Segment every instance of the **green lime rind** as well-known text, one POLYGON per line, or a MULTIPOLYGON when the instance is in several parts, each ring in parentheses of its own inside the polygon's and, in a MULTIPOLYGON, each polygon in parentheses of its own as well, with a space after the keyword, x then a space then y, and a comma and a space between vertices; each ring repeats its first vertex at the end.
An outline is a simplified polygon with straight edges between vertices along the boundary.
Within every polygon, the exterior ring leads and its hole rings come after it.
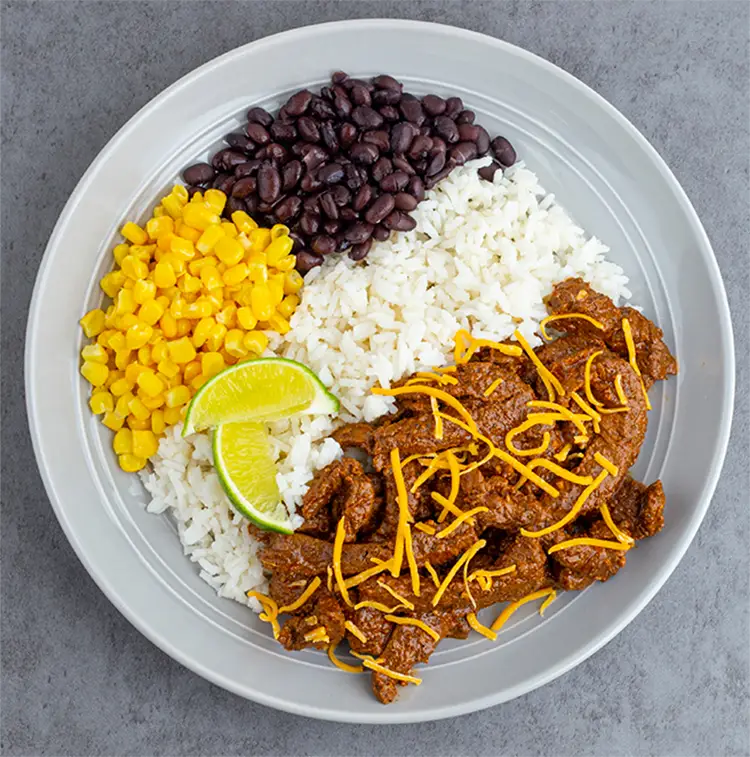
POLYGON ((337 414, 340 407, 338 399, 328 391, 314 372, 299 362, 285 358, 273 357, 246 361, 227 368, 206 382, 196 393, 188 406, 182 434, 186 436, 209 427, 231 422, 272 421, 298 414, 337 414), (252 408, 242 407, 243 403, 247 406, 249 397, 256 399, 252 408), (222 412, 216 413, 216 403, 224 406, 222 412), (225 394, 216 401, 223 388, 225 394))
POLYGON ((235 510, 260 528, 290 535, 293 531, 287 510, 281 500, 276 482, 276 467, 272 456, 266 427, 261 423, 229 423, 217 426, 214 431, 212 444, 214 463, 221 485, 235 510))

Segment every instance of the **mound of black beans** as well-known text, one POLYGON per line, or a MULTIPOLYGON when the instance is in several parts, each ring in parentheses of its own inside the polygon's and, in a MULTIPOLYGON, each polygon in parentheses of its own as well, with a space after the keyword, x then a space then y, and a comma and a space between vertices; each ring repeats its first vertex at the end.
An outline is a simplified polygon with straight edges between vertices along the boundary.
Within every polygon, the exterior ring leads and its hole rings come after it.
POLYGON ((275 118, 259 106, 248 110, 246 130, 225 136, 228 147, 215 154, 209 163, 197 163, 182 173, 191 194, 211 186, 228 194, 225 216, 245 209, 262 227, 281 222, 290 228, 298 269, 303 275, 333 253, 347 251, 352 260, 361 260, 367 255, 374 240, 385 241, 393 231, 409 231, 417 224, 410 214, 424 198, 425 192, 466 161, 492 153, 494 163, 479 170, 480 177, 491 181, 496 171, 514 164, 517 153, 505 137, 492 139, 483 127, 474 123, 476 113, 465 108, 460 97, 445 98, 432 94, 419 98, 403 91, 403 84, 388 75, 380 75, 367 82, 338 71, 318 95, 304 89, 291 96, 275 118))

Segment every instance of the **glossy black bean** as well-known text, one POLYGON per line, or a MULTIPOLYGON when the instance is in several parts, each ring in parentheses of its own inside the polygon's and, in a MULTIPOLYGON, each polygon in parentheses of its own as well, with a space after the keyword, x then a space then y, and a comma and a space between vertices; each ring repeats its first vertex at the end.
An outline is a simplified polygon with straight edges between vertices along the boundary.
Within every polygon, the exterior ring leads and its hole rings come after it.
POLYGON ((350 164, 345 167, 345 182, 347 187, 352 191, 356 191, 363 185, 364 181, 361 176, 358 168, 352 164, 350 164))
POLYGON ((416 135, 416 129, 413 124, 407 122, 403 122, 395 125, 392 129, 390 137, 390 146, 393 153, 402 154, 407 152, 412 141, 416 135))
POLYGON ((336 117, 333 107, 322 98, 313 98, 309 108, 309 113, 319 120, 330 120, 336 117))
POLYGON ((306 211, 301 215, 299 222, 299 228, 305 235, 312 236, 318 232, 320 228, 320 215, 310 213, 306 211))
POLYGON ((338 184, 330 189, 329 191, 337 206, 341 208, 347 205, 351 200, 351 192, 342 184, 338 184))
MULTIPOLYGON (((334 237, 341 229, 341 222, 338 220, 326 220, 323 225, 323 229, 328 236, 334 237)), ((336 248, 338 248, 338 243, 336 243, 336 248)))
POLYGON ((272 116, 264 109, 260 107, 254 107, 247 111, 246 117, 249 122, 257 123, 267 128, 273 124, 274 120, 272 116))
POLYGON ((345 238, 353 244, 361 244, 371 237, 374 230, 374 225, 366 222, 358 222, 353 224, 344 232, 345 238))
POLYGON ((417 207, 418 203, 415 197, 406 192, 399 192, 394 196, 395 208, 398 210, 409 212, 413 210, 417 207))
POLYGON ((416 226, 416 221, 410 216, 408 214, 398 210, 394 210, 384 219, 383 224, 387 229, 398 231, 408 231, 414 229, 416 226))
POLYGON ((433 144, 429 154, 435 154, 439 152, 446 152, 447 148, 446 142, 440 137, 436 136, 431 136, 433 144))
POLYGON ((335 93, 332 87, 323 87, 320 92, 320 96, 331 103, 335 97, 335 93))
POLYGON ((235 166, 234 171, 234 175, 237 179, 256 174, 262 162, 261 160, 253 159, 235 166))
POLYGON ((212 161, 212 167, 218 171, 231 171, 236 166, 247 161, 247 157, 241 152, 234 150, 228 148, 220 151, 213 156, 212 161))
POLYGON ((464 108, 463 102, 460 97, 449 97, 446 101, 446 108, 444 115, 449 117, 455 119, 464 108))
POLYGON ((351 114, 353 107, 351 101, 345 96, 341 95, 337 95, 334 100, 334 107, 338 116, 345 118, 351 114))
POLYGON ((331 220, 338 220, 339 216, 339 210, 332 196, 329 192, 326 192, 320 196, 319 203, 322 211, 327 218, 331 220))
POLYGON ((493 154, 499 163, 504 167, 508 167, 512 165, 516 162, 516 153, 512 145, 506 138, 499 136, 492 140, 491 145, 493 154))
POLYGON ((219 190, 228 196, 231 194, 234 185, 237 181, 233 175, 228 173, 219 173, 213 180, 212 187, 219 190))
POLYGON ((428 176, 434 175, 441 171, 445 165, 446 161, 446 152, 438 152, 433 155, 428 164, 425 174, 428 176))
POLYGON ((372 94, 372 102, 375 107, 378 108, 389 105, 396 105, 401 99, 401 93, 399 90, 391 89, 381 89, 372 94))
POLYGON ((303 116, 296 121, 296 126, 299 136, 304 140, 311 143, 316 143, 320 141, 320 131, 319 126, 316 120, 309 116, 303 116))
POLYGON ((427 154, 432 147, 433 143, 431 138, 423 135, 419 135, 413 140, 408 153, 409 157, 413 159, 427 154))
POLYGON ((343 232, 339 231, 336 235, 335 239, 336 243, 336 251, 341 252, 345 251, 351 248, 351 244, 345 237, 343 232))
POLYGON ((477 151, 476 144, 472 142, 460 142, 460 143, 451 148, 448 154, 454 160, 456 165, 462 165, 467 161, 474 159, 477 155, 477 151))
POLYGON ((292 252, 296 253, 297 252, 304 248, 305 241, 299 234, 294 231, 289 231, 289 237, 293 243, 292 252))
POLYGON ((339 129, 339 142, 342 149, 348 149, 356 140, 358 131, 354 125, 349 123, 343 123, 339 129))
POLYGON ((255 144, 247 137, 243 134, 235 133, 231 133, 224 136, 224 141, 231 147, 246 153, 253 152, 256 148, 255 144))
POLYGON ((299 185, 303 192, 310 193, 318 189, 324 185, 317 178, 313 172, 308 172, 301 178, 299 185))
POLYGON ((288 123, 277 121, 270 126, 270 134, 275 141, 280 142, 292 142, 298 138, 298 134, 295 125, 292 123, 288 123))
POLYGON ((352 146, 350 153, 350 157, 355 162, 364 165, 373 165, 379 156, 379 150, 375 145, 368 143, 361 142, 352 146))
POLYGON ((439 136, 448 144, 453 144, 459 142, 459 133, 458 128, 453 120, 446 115, 442 115, 437 117, 434 122, 434 128, 438 136, 439 136))
POLYGON ((303 172, 303 164, 298 160, 291 160, 284 165, 282 169, 282 191, 288 192, 298 185, 303 172))
POLYGON ((402 191, 409 184, 409 175, 402 171, 396 171, 384 177, 380 182, 380 187, 382 191, 389 193, 394 193, 402 191))
POLYGON ((350 223, 359 220, 359 213, 350 207, 344 207, 340 209, 340 218, 342 222, 350 223))
POLYGON ((231 216, 231 214, 237 211, 242 211, 246 212, 247 210, 245 202, 242 199, 234 197, 229 197, 226 204, 225 209, 225 215, 231 216))
POLYGON ((374 201, 365 213, 365 220, 369 223, 374 224, 378 224, 386 218, 393 210, 395 205, 395 201, 393 195, 389 194, 383 194, 374 201))
POLYGON ((325 165, 318 169, 317 175, 319 180, 328 185, 334 185, 344 179, 344 168, 338 163, 334 162, 325 165))
POLYGON ((363 132, 362 141, 368 144, 372 144, 376 146, 380 152, 387 152, 390 148, 390 138, 389 133, 385 130, 371 130, 363 132))
POLYGON ((315 267, 322 265, 324 260, 323 255, 315 253, 305 249, 302 249, 296 253, 296 269, 300 274, 304 275, 315 267))
POLYGON ((362 243, 354 245, 348 253, 349 258, 354 261, 359 261, 365 258, 371 249, 372 243, 372 239, 369 239, 362 243))
POLYGON ((423 181, 419 176, 413 176, 409 181, 407 185, 407 191, 413 196, 414 196, 418 203, 423 201, 425 196, 425 189, 423 181))
POLYGON ((464 109, 458 114, 455 119, 457 125, 466 124, 473 124, 475 120, 475 114, 473 111, 464 109))
POLYGON ((393 163, 386 157, 380 157, 372 167, 370 172, 373 179, 377 182, 379 182, 388 175, 393 172, 393 163))
POLYGON ((414 168, 408 160, 402 156, 398 155, 393 158, 393 164, 395 169, 400 170, 406 173, 410 176, 412 176, 416 173, 414 168))
POLYGON ((429 116, 434 117, 443 114, 446 109, 446 101, 442 98, 433 94, 429 94, 422 98, 422 105, 425 111, 429 116))
POLYGON ((391 233, 389 229, 387 229, 382 225, 377 225, 373 233, 372 237, 377 241, 384 241, 388 239, 391 233))
POLYGON ((288 158, 288 150, 282 145, 273 141, 264 148, 266 157, 278 163, 285 163, 288 158))
POLYGON ((399 112, 395 106, 388 105, 380 107, 378 111, 386 122, 396 122, 400 121, 401 117, 399 112))
POLYGON ((312 251, 321 255, 326 255, 335 251, 336 247, 336 242, 331 236, 325 235, 317 235, 312 239, 311 246, 312 251))
POLYGON ((372 84, 376 87, 380 89, 394 90, 400 93, 403 89, 403 85, 393 77, 385 74, 382 74, 372 79, 372 84))
POLYGON ((433 176, 427 178, 424 182, 425 189, 432 189, 439 181, 448 176, 455 166, 456 165, 451 159, 443 169, 433 176))
POLYGON ((262 202, 269 203, 273 203, 279 196, 281 192, 282 181, 280 173, 277 167, 270 162, 266 162, 259 168, 257 179, 257 187, 258 194, 262 202))
POLYGON ((345 82, 349 78, 348 74, 342 71, 335 71, 331 77, 331 81, 336 84, 341 84, 345 82))
POLYGON ((279 222, 286 223, 297 217, 301 211, 302 205, 302 200, 297 196, 289 196, 277 203, 274 207, 274 213, 279 222))
POLYGON ((290 97, 285 106, 286 112, 295 117, 303 115, 309 106, 313 96, 311 92, 307 90, 301 90, 290 97))
POLYGON ((367 87, 361 84, 356 84, 350 88, 349 95, 350 99, 355 106, 370 106, 372 102, 370 93, 367 87))
POLYGON ((187 184, 198 185, 202 185, 212 181, 215 175, 215 169, 207 163, 202 162, 191 165, 183 171, 182 177, 187 184))
POLYGON ((254 216, 258 208, 259 200, 258 195, 254 194, 245 198, 245 208, 248 213, 254 216))
POLYGON ((458 126, 458 133, 461 141, 467 141, 476 142, 479 136, 479 127, 471 123, 460 123, 458 126))
POLYGON ((419 126, 421 126, 425 119, 424 111, 420 102, 416 99, 410 100, 403 97, 398 107, 406 120, 419 126))
POLYGON ((501 167, 497 162, 493 161, 490 165, 483 167, 478 170, 478 175, 484 180, 492 182, 496 173, 501 167))
POLYGON ((490 145, 490 138, 488 132, 481 126, 477 126, 479 131, 478 136, 475 142, 476 143, 478 156, 483 156, 489 151, 490 145))
POLYGON ((309 149, 306 149, 301 159, 304 165, 308 170, 313 171, 326 162, 329 157, 328 153, 321 147, 317 145, 308 145, 309 149))
POLYGON ((354 123, 361 128, 366 129, 376 129, 383 123, 383 119, 382 115, 372 108, 365 105, 360 105, 353 109, 351 116, 354 123))
POLYGON ((352 202, 353 209, 358 212, 362 211, 371 201, 374 195, 373 187, 365 183, 357 192, 352 202))
POLYGON ((246 130, 247 135, 252 142, 259 146, 264 146, 272 141, 269 131, 263 126, 257 123, 248 123, 246 130))
POLYGON ((243 199, 256 191, 257 184, 255 176, 247 176, 236 181, 232 189, 231 196, 243 199))

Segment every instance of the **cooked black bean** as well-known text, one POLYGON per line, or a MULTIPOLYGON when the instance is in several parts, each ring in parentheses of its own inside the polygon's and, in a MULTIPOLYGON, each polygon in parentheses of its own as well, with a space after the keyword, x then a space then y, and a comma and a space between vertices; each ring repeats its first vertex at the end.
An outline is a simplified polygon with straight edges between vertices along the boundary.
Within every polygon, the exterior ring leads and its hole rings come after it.
POLYGON ((403 85, 390 75, 382 74, 372 79, 373 85, 381 89, 395 90, 401 92, 403 88, 403 85))
POLYGON ((440 137, 436 136, 431 137, 433 143, 429 154, 434 154, 440 152, 446 152, 447 148, 446 142, 440 137))
POLYGON ((372 244, 372 240, 369 239, 362 243, 354 245, 348 253, 348 256, 354 261, 359 261, 365 258, 371 249, 372 244))
POLYGON ((335 96, 335 93, 332 87, 323 87, 320 92, 320 96, 332 103, 335 96))
POLYGON ((498 163, 493 161, 493 163, 478 170, 478 173, 481 178, 487 181, 493 181, 494 176, 498 169, 501 169, 501 167, 498 163))
POLYGON ((409 184, 409 175, 402 171, 397 171, 384 177, 380 182, 380 187, 384 192, 393 193, 403 190, 409 184))
POLYGON ((251 176, 247 176, 236 181, 232 189, 231 196, 243 199, 252 193, 256 191, 257 183, 255 177, 251 176))
POLYGON ((400 110, 406 120, 419 126, 421 126, 425 118, 423 109, 421 103, 415 99, 411 100, 402 97, 399 107, 400 110))
POLYGON ((420 134, 413 140, 408 154, 410 158, 415 158, 426 155, 432 147, 433 143, 431 138, 420 134))
POLYGON ((299 223, 299 228, 305 235, 312 236, 318 233, 320 226, 320 216, 309 212, 302 213, 299 223))
POLYGON ((260 146, 264 146, 271 142, 271 137, 268 130, 260 124, 256 123, 248 123, 246 130, 247 136, 256 144, 260 146))
POLYGON ((255 216, 258 208, 259 203, 259 199, 257 195, 249 195, 245 200, 245 208, 248 213, 255 216))
POLYGON ((247 161, 247 157, 241 152, 227 148, 218 152, 212 159, 212 166, 219 171, 225 171, 232 170, 235 166, 247 161))
POLYGON ((351 207, 342 207, 339 214, 340 216, 340 220, 343 222, 349 223, 357 221, 359 218, 359 213, 351 207))
POLYGON ((413 196, 414 196, 418 203, 423 201, 425 196, 425 189, 424 184, 421 178, 417 176, 413 176, 409 181, 407 185, 407 191, 413 196))
POLYGON ((296 253, 296 270, 303 275, 308 272, 313 268, 322 265, 324 259, 322 255, 303 249, 296 253))
POLYGON ((342 232, 338 232, 335 237, 336 245, 336 252, 342 252, 347 250, 351 248, 351 243, 347 240, 342 232))
POLYGON ((302 200, 296 196, 288 196, 274 206, 274 212, 278 220, 282 223, 286 223, 296 217, 300 213, 302 205, 302 200))
POLYGON ((282 191, 287 192, 294 188, 298 183, 302 175, 303 171, 302 163, 298 160, 291 160, 284 165, 282 169, 282 191))
POLYGON ((242 151, 246 153, 255 151, 255 144, 247 137, 243 134, 235 133, 229 133, 224 138, 225 142, 231 147, 242 151))
POLYGON ((422 104, 424 109, 429 116, 434 117, 444 113, 446 109, 446 101, 442 98, 433 94, 429 94, 422 98, 422 104))
POLYGON ((386 228, 382 225, 377 225, 373 233, 372 237, 377 241, 384 241, 388 239, 390 235, 390 230, 386 228))
POLYGON ((445 165, 446 161, 446 153, 442 151, 434 154, 429 162, 425 173, 428 177, 434 175, 441 171, 445 165))
POLYGON ((477 148, 475 143, 471 142, 461 142, 450 149, 449 156, 455 161, 456 165, 463 165, 466 161, 471 160, 477 156, 477 148))
POLYGON ((406 192, 398 192, 394 197, 395 207, 396 209, 409 212, 413 210, 417 207, 418 203, 415 197, 406 192))
POLYGON ((393 159, 393 164, 395 168, 404 172, 411 176, 412 176, 416 173, 414 168, 408 160, 402 156, 395 156, 393 159))
POLYGON ((337 95, 334 100, 334 107, 337 113, 341 117, 347 117, 351 114, 353 107, 349 98, 344 95, 337 95))
POLYGON ((349 123, 343 123, 339 130, 339 141, 342 148, 346 149, 356 141, 357 135, 357 130, 355 126, 349 123))
POLYGON ((264 148, 266 157, 278 163, 285 163, 288 158, 288 150, 282 145, 276 142, 272 142, 264 148))
POLYGON ((249 122, 260 124, 268 129, 274 121, 273 117, 264 109, 260 107, 254 107, 247 111, 246 117, 249 122))
POLYGON ((353 244, 361 244, 371 237, 374 230, 374 225, 366 222, 356 222, 349 227, 345 232, 345 238, 353 244))
MULTIPOLYGON (((229 197, 226 204, 225 209, 227 214, 231 217, 231 214, 237 211, 241 211, 246 212, 247 210, 245 202, 242 199, 234 197, 229 197)), ((199 191, 197 187, 195 191, 199 191)))
POLYGON ((363 133, 362 137, 362 141, 369 144, 373 144, 382 152, 388 151, 390 147, 390 137, 388 132, 384 130, 370 130, 363 133))
POLYGON ((296 128, 293 123, 287 123, 279 121, 275 121, 270 127, 269 131, 274 140, 281 142, 290 142, 295 140, 298 136, 296 128))
POLYGON ((358 212, 364 209, 370 202, 373 197, 373 189, 370 185, 365 184, 358 190, 353 200, 352 205, 353 209, 358 212))
POLYGON ((376 182, 380 182, 384 177, 393 172, 393 163, 386 157, 380 157, 373 166, 370 172, 372 177, 376 182))
POLYGON ((352 146, 350 154, 352 160, 363 165, 372 165, 379 158, 379 150, 374 144, 360 142, 352 146))
POLYGON ((393 210, 383 221, 383 225, 385 228, 397 231, 409 231, 416 227, 416 221, 410 216, 408 214, 398 210, 393 210))
POLYGON ((492 140, 491 145, 493 154, 497 160, 502 166, 507 167, 513 165, 516 161, 516 153, 512 145, 506 138, 499 136, 492 140))
POLYGON ((237 179, 256 174, 262 162, 262 161, 255 159, 236 165, 234 171, 234 175, 237 179))
POLYGON ((273 203, 280 195, 282 183, 279 171, 272 163, 268 162, 262 165, 258 172, 257 184, 258 194, 261 200, 266 203, 273 203))
POLYGON ((355 106, 370 106, 372 102, 368 88, 362 84, 357 83, 352 87, 350 88, 349 95, 351 100, 355 106))
POLYGON ((318 145, 309 145, 309 143, 304 151, 301 159, 303 164, 308 170, 312 171, 319 167, 328 159, 329 155, 323 148, 318 145))
POLYGON ((470 110, 463 110, 456 116, 455 120, 457 125, 466 124, 473 124, 475 120, 475 113, 470 110))
POLYGON ((374 201, 365 214, 365 219, 368 223, 377 224, 384 220, 394 208, 395 202, 393 195, 389 194, 383 194, 374 201))
POLYGON ((341 71, 337 71, 332 74, 331 80, 336 84, 341 84, 345 82, 349 78, 347 73, 341 71))
POLYGON ((213 167, 207 163, 202 162, 191 165, 182 172, 183 179, 187 184, 198 185, 206 184, 214 179, 215 171, 213 167))
POLYGON ((317 122, 312 117, 304 116, 297 120, 296 126, 300 137, 306 141, 312 143, 317 143, 320 139, 320 130, 317 122))
POLYGON ((426 178, 424 185, 425 189, 432 189, 439 181, 448 176, 455 166, 455 163, 451 158, 446 164, 444 168, 433 176, 426 178))
POLYGON ((342 207, 346 206, 351 200, 351 193, 343 184, 338 184, 329 191, 337 206, 342 207))
POLYGON ((379 112, 385 121, 390 122, 396 122, 400 120, 400 115, 398 111, 395 106, 390 105, 386 105, 379 108, 379 112))
POLYGON ((353 109, 351 116, 354 123, 361 128, 370 129, 377 129, 383 122, 383 117, 374 109, 366 105, 360 105, 353 109))
POLYGON ((308 193, 312 192, 318 189, 322 186, 322 182, 319 181, 313 172, 307 172, 301 179, 299 184, 301 191, 308 193))
POLYGON ((363 185, 364 181, 357 166, 350 164, 345 167, 345 182, 347 187, 352 191, 356 191, 363 185))
POLYGON ((309 108, 309 111, 312 115, 321 120, 325 120, 334 119, 336 116, 335 112, 331 106, 323 98, 313 98, 309 108))
POLYGON ((313 252, 323 255, 329 254, 335 251, 336 247, 336 242, 331 236, 325 235, 317 235, 312 239, 311 246, 313 252))
POLYGON ((462 98, 453 96, 447 99, 446 102, 446 109, 444 114, 449 117, 455 119, 464 108, 462 98))
POLYGON ((397 104, 401 98, 401 94, 400 90, 390 89, 381 89, 372 94, 372 101, 373 105, 378 108, 384 106, 397 104))
MULTIPOLYGON (((340 231, 341 227, 340 221, 336 220, 326 220, 323 225, 323 228, 327 235, 334 237, 340 231)), ((335 252, 338 247, 338 242, 336 242, 336 247, 335 252)))
POLYGON ((461 123, 458 127, 458 132, 460 141, 467 141, 476 142, 479 136, 479 127, 474 125, 471 123, 461 123))
POLYGON ((213 188, 218 189, 228 196, 230 196, 236 180, 233 174, 221 173, 216 176, 212 184, 213 188))
POLYGON ((300 235, 293 231, 289 231, 289 238, 292 240, 293 244, 292 252, 296 253, 304 247, 304 239, 300 235))
POLYGON ((339 210, 332 196, 329 192, 326 192, 320 196, 319 202, 322 212, 331 220, 337 220, 339 216, 339 210))
POLYGON ((459 133, 458 128, 453 120, 446 115, 435 117, 434 126, 435 130, 440 137, 448 144, 453 144, 459 141, 459 133))
POLYGON ((312 100, 313 94, 307 90, 301 90, 290 97, 285 106, 287 112, 293 116, 299 116, 305 113, 312 100))
POLYGON ((341 181, 344 177, 344 168, 338 163, 334 162, 325 165, 318 169, 318 179, 325 184, 332 185, 341 181))
POLYGON ((488 132, 481 126, 477 126, 479 131, 478 136, 475 142, 477 147, 478 156, 483 156, 489 151, 490 143, 490 138, 488 132))

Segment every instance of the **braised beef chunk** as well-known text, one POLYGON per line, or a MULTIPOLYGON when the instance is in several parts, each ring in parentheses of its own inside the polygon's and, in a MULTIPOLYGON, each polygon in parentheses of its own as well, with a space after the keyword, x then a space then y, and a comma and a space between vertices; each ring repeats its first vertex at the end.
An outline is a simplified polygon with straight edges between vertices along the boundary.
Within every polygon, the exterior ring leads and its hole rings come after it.
POLYGON ((427 663, 441 638, 467 638, 475 614, 498 603, 516 601, 542 589, 579 590, 610 579, 624 566, 630 542, 655 535, 664 525, 664 492, 660 481, 647 486, 629 477, 647 431, 647 404, 643 388, 676 372, 676 362, 663 342, 661 330, 636 311, 618 307, 578 278, 557 284, 547 302, 551 314, 572 316, 551 321, 548 329, 564 335, 535 349, 536 357, 558 384, 526 354, 511 357, 496 348, 481 346, 452 369, 422 372, 396 383, 395 412, 374 422, 342 426, 333 436, 345 450, 356 448, 368 458, 364 463, 346 455, 316 473, 299 509, 305 524, 293 535, 259 533, 261 563, 271 573, 269 595, 281 610, 279 641, 288 649, 329 648, 345 640, 352 652, 365 656, 365 666, 378 665, 371 678, 373 693, 383 703, 393 702, 405 681, 398 676, 419 676, 418 664, 427 663), (630 323, 641 380, 632 364, 623 332, 623 317, 630 323), (334 560, 334 540, 340 526, 344 532, 339 556, 334 560), (345 590, 333 574, 340 568, 345 590))

